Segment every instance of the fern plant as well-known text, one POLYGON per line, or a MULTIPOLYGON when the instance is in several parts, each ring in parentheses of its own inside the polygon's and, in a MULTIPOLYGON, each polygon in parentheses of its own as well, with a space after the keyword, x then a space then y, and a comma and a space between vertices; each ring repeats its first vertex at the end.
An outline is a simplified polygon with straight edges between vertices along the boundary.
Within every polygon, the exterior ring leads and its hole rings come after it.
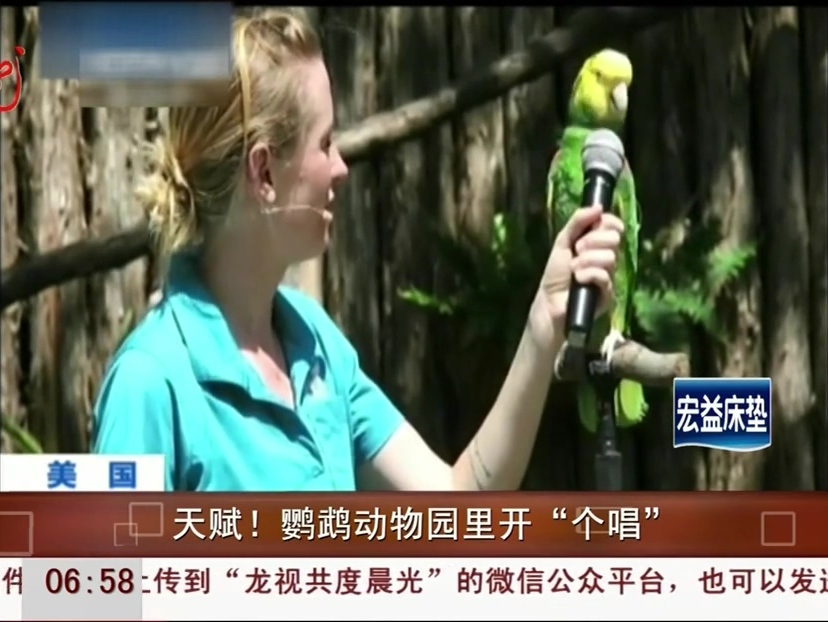
POLYGON ((513 214, 498 213, 494 215, 489 240, 463 229, 454 236, 443 232, 435 233, 438 257, 450 276, 449 292, 441 293, 414 288, 401 289, 398 294, 403 300, 432 313, 460 320, 463 328, 461 338, 468 341, 484 340, 508 351, 517 343, 525 324, 526 314, 538 284, 544 262, 537 260, 545 254, 547 236, 542 216, 529 216, 522 219, 513 214))
POLYGON ((708 337, 718 341, 724 340, 726 336, 717 313, 717 301, 721 292, 740 278, 750 266, 756 254, 756 248, 753 244, 727 248, 722 246, 719 225, 715 219, 694 227, 686 219, 664 228, 652 239, 643 241, 639 265, 639 279, 633 300, 636 323, 652 347, 668 350, 689 350, 693 329, 701 329, 708 337))
MULTIPOLYGON (((520 335, 550 247, 549 233, 543 213, 520 219, 511 214, 499 213, 494 216, 491 238, 486 240, 462 231, 456 236, 437 234, 438 246, 437 253, 442 262, 455 277, 454 286, 447 294, 412 288, 400 290, 399 296, 413 305, 444 317, 453 317, 462 321, 464 340, 483 339, 498 343, 510 354, 520 335)), ((756 253, 754 244, 728 249, 722 247, 718 223, 712 220, 702 225, 691 225, 687 220, 665 228, 652 238, 642 242, 639 263, 639 277, 633 300, 635 325, 644 342, 658 350, 689 350, 693 331, 698 328, 713 339, 723 339, 725 335, 716 313, 716 301, 721 291, 740 278, 748 268, 756 253)))

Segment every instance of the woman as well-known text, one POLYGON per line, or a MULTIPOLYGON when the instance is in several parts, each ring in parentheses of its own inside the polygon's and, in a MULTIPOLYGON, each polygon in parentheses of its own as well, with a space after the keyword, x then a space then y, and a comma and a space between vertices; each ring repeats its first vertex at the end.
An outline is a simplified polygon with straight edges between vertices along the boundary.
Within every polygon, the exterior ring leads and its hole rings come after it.
POLYGON ((319 305, 296 291, 278 287, 288 265, 322 254, 328 242, 335 187, 347 177, 347 168, 332 141, 333 107, 329 80, 316 34, 301 18, 281 11, 269 11, 234 23, 235 78, 225 106, 170 110, 169 136, 159 149, 156 169, 140 190, 163 258, 170 258, 164 298, 132 333, 116 355, 104 381, 95 412, 97 453, 166 455, 166 489, 188 491, 277 491, 382 489, 405 490, 505 490, 518 488, 527 466, 561 341, 570 278, 598 285, 605 306, 623 225, 597 208, 579 211, 557 238, 508 376, 492 409, 476 436, 453 466, 438 458, 378 387, 360 369, 356 352, 319 305))

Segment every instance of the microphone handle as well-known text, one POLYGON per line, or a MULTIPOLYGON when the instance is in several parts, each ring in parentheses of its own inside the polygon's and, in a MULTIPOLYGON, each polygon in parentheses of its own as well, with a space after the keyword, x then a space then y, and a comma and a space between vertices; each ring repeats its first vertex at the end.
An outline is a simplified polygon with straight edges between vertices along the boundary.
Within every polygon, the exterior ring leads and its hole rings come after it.
MULTIPOLYGON (((598 288, 593 284, 583 284, 576 282, 573 275, 568 299, 566 321, 567 342, 572 346, 578 348, 586 347, 591 331, 599 298, 598 288)), ((595 205, 600 205, 605 213, 611 211, 616 179, 611 174, 598 170, 588 170, 585 174, 585 183, 582 198, 582 207, 591 207, 595 205)))

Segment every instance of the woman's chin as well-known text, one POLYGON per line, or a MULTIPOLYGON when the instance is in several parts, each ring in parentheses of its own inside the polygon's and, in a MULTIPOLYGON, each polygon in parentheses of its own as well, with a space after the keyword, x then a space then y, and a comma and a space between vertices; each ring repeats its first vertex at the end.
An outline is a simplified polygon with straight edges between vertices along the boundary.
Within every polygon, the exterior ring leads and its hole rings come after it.
POLYGON ((279 236, 279 241, 275 241, 291 258, 291 263, 298 263, 312 259, 319 256, 325 252, 330 240, 333 215, 329 209, 307 207, 309 208, 299 209, 292 211, 283 222, 279 236))
POLYGON ((320 256, 326 251, 330 243, 332 216, 328 215, 311 231, 306 231, 304 236, 297 236, 302 239, 306 242, 302 246, 302 258, 298 261, 306 261, 320 256))

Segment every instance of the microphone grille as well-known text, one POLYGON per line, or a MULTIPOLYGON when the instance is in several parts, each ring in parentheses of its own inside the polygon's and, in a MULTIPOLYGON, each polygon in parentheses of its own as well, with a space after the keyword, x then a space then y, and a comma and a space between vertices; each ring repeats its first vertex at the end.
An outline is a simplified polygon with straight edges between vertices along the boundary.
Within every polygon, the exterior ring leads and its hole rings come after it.
POLYGON ((581 153, 583 170, 601 170, 617 178, 620 174, 624 166, 625 158, 624 146, 620 138, 612 131, 605 129, 592 131, 586 139, 581 153))

